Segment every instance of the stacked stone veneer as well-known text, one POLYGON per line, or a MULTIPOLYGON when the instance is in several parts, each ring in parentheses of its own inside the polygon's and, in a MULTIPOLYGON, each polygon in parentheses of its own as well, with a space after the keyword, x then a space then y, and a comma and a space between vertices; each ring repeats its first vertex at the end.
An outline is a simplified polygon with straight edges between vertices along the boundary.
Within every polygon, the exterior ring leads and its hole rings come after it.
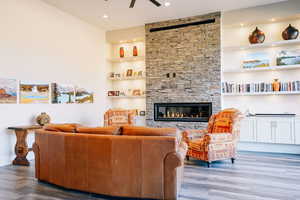
POLYGON ((146 117, 147 125, 153 127, 177 127, 181 129, 198 128, 206 127, 208 123, 192 122, 166 122, 154 121, 154 103, 168 103, 197 102, 213 102, 213 113, 219 112, 221 105, 221 68, 220 29, 220 13, 213 13, 207 15, 191 17, 182 19, 159 22, 146 25, 146 95, 146 117), (215 23, 187 27, 177 29, 154 32, 150 32, 150 28, 156 28, 205 20, 215 18, 215 23), (166 78, 168 73, 170 73, 170 78, 166 78), (173 73, 176 73, 176 77, 173 79, 173 73))

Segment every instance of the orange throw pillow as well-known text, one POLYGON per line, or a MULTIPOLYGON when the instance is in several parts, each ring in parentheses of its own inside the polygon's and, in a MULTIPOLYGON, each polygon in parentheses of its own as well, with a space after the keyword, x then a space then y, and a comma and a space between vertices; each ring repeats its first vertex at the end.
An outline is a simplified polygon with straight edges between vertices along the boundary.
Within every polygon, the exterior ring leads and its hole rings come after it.
POLYGON ((50 131, 65 132, 70 132, 74 133, 76 132, 76 128, 81 125, 75 124, 47 124, 43 127, 44 129, 45 130, 50 131))
POLYGON ((110 135, 120 135, 120 128, 118 127, 78 127, 77 129, 77 133, 82 133, 93 134, 110 135))

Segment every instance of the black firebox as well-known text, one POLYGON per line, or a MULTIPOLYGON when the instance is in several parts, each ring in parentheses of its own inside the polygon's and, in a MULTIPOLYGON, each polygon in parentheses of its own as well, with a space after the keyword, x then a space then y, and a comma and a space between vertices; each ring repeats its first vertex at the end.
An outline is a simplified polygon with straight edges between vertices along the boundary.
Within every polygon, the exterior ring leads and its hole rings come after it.
POLYGON ((208 122, 210 117, 212 114, 212 103, 204 102, 206 103, 155 103, 154 106, 154 120, 157 121, 169 121, 188 122, 208 122))

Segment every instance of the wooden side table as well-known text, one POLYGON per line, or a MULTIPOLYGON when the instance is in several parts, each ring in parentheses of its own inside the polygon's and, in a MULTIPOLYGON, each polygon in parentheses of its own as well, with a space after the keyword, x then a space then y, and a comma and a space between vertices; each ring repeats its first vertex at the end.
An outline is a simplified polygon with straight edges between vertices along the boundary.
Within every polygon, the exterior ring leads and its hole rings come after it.
POLYGON ((43 126, 34 125, 32 126, 24 126, 8 127, 9 130, 14 130, 17 139, 15 147, 15 151, 16 157, 13 162, 12 164, 15 165, 29 166, 30 164, 26 157, 27 157, 28 152, 32 151, 32 148, 28 148, 27 139, 28 131, 31 131, 37 129, 41 129, 42 127, 43 126))

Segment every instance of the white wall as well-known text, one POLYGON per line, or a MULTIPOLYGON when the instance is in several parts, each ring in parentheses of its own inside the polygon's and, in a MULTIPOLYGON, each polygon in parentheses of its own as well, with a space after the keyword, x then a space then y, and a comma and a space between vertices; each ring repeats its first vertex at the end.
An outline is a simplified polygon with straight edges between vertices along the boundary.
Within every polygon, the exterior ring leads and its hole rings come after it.
MULTIPOLYGON (((10 164, 14 156, 14 151, 15 137, 12 131, 5 129, 9 126, 26 125, 34 123, 35 117, 42 112, 46 112, 52 117, 52 121, 56 123, 76 122, 88 125, 103 125, 103 114, 110 105, 106 96, 107 84, 106 77, 107 71, 105 67, 105 33, 101 30, 38 0, 0 0, 0 11, 1 15, 0 20, 0 78, 14 78, 19 80, 63 83, 79 85, 95 92, 95 104, 73 105, 53 105, 49 104, 43 105, 6 105, 4 104, 0 105, 0 165, 10 164)), ((33 141, 33 133, 29 138, 29 146, 33 141)), ((31 152, 30 159, 33 156, 31 152)))

